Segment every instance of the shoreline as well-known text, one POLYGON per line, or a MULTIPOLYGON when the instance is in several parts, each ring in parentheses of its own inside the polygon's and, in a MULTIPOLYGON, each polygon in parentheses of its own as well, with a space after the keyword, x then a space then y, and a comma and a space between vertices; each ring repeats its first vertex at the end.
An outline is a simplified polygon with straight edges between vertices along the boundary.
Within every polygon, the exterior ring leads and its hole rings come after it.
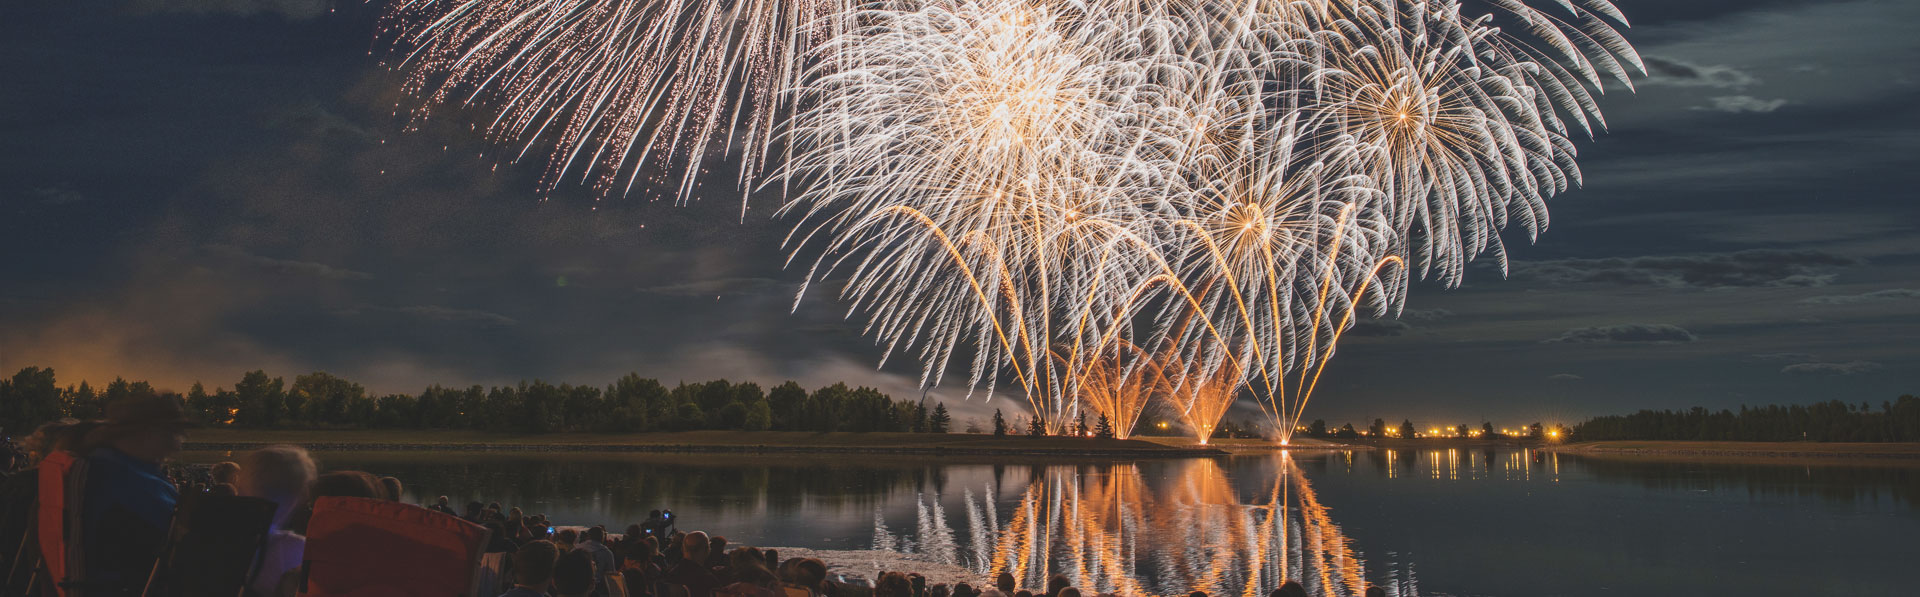
POLYGON ((711 431, 620 434, 559 434, 506 436, 454 431, 393 432, 389 431, 259 430, 196 430, 183 447, 189 451, 244 451, 275 444, 292 444, 314 451, 379 451, 627 453, 808 454, 828 454, 1107 457, 1130 458, 1183 458, 1227 455, 1227 451, 1208 446, 1163 444, 1149 441, 1050 437, 1000 436, 964 434, 769 432, 717 432, 711 431))
POLYGON ((977 573, 958 565, 937 562, 917 554, 868 549, 862 550, 826 550, 791 547, 760 547, 778 551, 782 560, 801 557, 818 559, 827 565, 829 578, 836 576, 863 580, 870 584, 883 572, 917 573, 926 578, 928 587, 941 582, 950 586, 964 582, 976 587, 983 587, 992 580, 990 576, 977 573))
POLYGON ((1596 457, 1683 460, 1737 460, 1749 462, 1770 463, 1859 461, 1886 462, 1920 462, 1920 443, 1853 443, 1775 442, 1685 441, 1600 441, 1548 446, 1544 450, 1558 454, 1596 457))

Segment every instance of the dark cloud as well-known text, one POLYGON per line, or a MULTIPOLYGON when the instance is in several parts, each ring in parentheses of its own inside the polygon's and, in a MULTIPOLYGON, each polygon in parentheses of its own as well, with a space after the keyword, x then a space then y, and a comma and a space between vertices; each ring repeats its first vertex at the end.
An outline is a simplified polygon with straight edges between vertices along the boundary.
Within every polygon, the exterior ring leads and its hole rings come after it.
POLYGON ((1874 372, 1884 368, 1882 364, 1868 361, 1852 361, 1839 363, 1801 363, 1789 365, 1781 369, 1782 373, 1797 375, 1820 376, 1849 376, 1874 372))
POLYGON ((1580 381, 1586 379, 1582 376, 1569 373, 1557 373, 1552 375, 1547 376, 1546 380, 1560 382, 1565 382, 1580 381))
POLYGON ((210 245, 205 248, 209 254, 221 259, 255 268, 264 272, 282 275, 301 276, 333 280, 363 280, 372 278, 371 274, 314 262, 272 258, 253 254, 238 247, 227 245, 210 245))
POLYGON ((486 311, 470 309, 461 309, 435 305, 394 307, 366 306, 340 311, 340 315, 348 317, 356 317, 368 314, 392 314, 425 321, 456 324, 470 324, 488 326, 509 326, 518 325, 519 321, 506 316, 486 311))
POLYGON ((1670 85, 1688 87, 1742 88, 1759 82, 1754 76, 1744 71, 1725 65, 1696 65, 1680 60, 1656 56, 1642 56, 1643 61, 1648 68, 1649 76, 1637 83, 1642 86, 1670 85))
POLYGON ((1702 108, 1716 111, 1736 114, 1747 113, 1770 113, 1778 110, 1790 103, 1784 99, 1766 99, 1745 95, 1735 95, 1731 96, 1718 96, 1709 98, 1710 105, 1702 108))
POLYGON ((1892 301, 1912 299, 1920 299, 1920 289, 1897 288, 1874 291, 1853 295, 1833 295, 1809 297, 1800 301, 1803 303, 1821 305, 1844 305, 1892 301))
POLYGON ((1763 353, 1750 355, 1750 357, 1758 360, 1775 361, 1809 361, 1817 359, 1816 355, 1808 353, 1794 352, 1779 352, 1777 353, 1763 353))
POLYGON ((1401 318, 1406 320, 1421 321, 1436 321, 1453 317, 1455 313, 1447 309, 1436 308, 1423 310, 1415 309, 1409 309, 1403 311, 1401 318))
POLYGON ((1403 335, 1412 329, 1411 325, 1403 321, 1397 320, 1385 320, 1369 319, 1357 322, 1344 334, 1348 336, 1373 337, 1387 337, 1403 335))
POLYGON ((1542 342, 1547 343, 1593 343, 1616 342, 1652 343, 1683 343, 1697 341, 1697 336, 1682 328, 1668 324, 1643 324, 1637 323, 1606 326, 1596 326, 1571 329, 1559 336, 1542 342))
POLYGON ((641 293, 665 296, 686 297, 718 296, 744 294, 781 294, 790 295, 798 288, 793 284, 768 278, 727 278, 647 287, 639 289, 641 293))
POLYGON ((331 12, 332 1, 326 0, 133 0, 125 6, 137 13, 178 13, 212 15, 256 16, 267 15, 291 19, 309 19, 331 12))
POLYGON ((31 194, 40 204, 51 206, 58 206, 71 205, 86 202, 89 198, 85 195, 71 188, 63 186, 48 186, 34 189, 31 194))
POLYGON ((1832 270, 1860 264, 1859 259, 1817 250, 1790 250, 1755 249, 1735 252, 1682 255, 1514 262, 1511 278, 1558 284, 1599 284, 1674 288, 1771 287, 1804 287, 1825 285, 1833 279, 1832 270))

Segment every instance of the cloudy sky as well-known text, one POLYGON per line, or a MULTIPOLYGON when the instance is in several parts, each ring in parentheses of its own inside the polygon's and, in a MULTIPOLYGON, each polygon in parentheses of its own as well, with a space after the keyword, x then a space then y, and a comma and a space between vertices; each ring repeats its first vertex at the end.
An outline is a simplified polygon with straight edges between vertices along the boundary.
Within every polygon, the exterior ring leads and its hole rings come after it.
MULTIPOLYGON (((282 376, 327 369, 382 391, 415 391, 428 384, 502 383, 533 378, 602 384, 627 370, 671 380, 844 381, 915 395, 911 366, 875 370, 880 354, 829 296, 812 295, 790 314, 799 273, 780 269, 780 233, 770 197, 754 197, 743 223, 738 194, 712 184, 684 208, 661 192, 595 202, 587 192, 536 193, 538 164, 503 164, 458 114, 409 133, 393 111, 404 99, 373 38, 376 8, 355 0, 22 0, 0 11, 0 369, 53 365, 64 382, 134 377, 181 389, 196 380, 225 386, 256 367, 282 376)), ((1552 200, 1552 228, 1533 246, 1515 238, 1510 275, 1483 264, 1458 288, 1418 284, 1401 320, 1364 322, 1341 347, 1307 418, 1555 421, 1635 409, 1840 400, 1875 403, 1920 390, 1920 110, 1920 4, 1909 0, 1619 0, 1652 73, 1634 93, 1612 88, 1603 100, 1610 130, 1580 148, 1586 186, 1552 200)), ((965 389, 940 387, 934 393, 957 402, 965 389)))

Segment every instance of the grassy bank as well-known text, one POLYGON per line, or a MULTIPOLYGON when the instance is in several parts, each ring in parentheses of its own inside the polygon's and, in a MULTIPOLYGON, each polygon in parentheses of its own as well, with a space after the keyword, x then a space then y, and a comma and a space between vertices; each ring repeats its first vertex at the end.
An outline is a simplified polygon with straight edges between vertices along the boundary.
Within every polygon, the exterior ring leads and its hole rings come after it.
POLYGON ((1221 453, 1211 448, 1137 440, 949 434, 700 431, 622 434, 559 434, 515 435, 474 431, 346 430, 256 430, 197 429, 188 437, 188 450, 238 450, 278 443, 301 445, 311 450, 367 450, 653 452, 961 454, 1041 454, 1144 457, 1213 455, 1221 453))
POLYGON ((1703 461, 1760 464, 1835 464, 1840 463, 1920 465, 1920 443, 1851 443, 1783 442, 1677 441, 1602 441, 1549 446, 1550 450, 1560 453, 1587 457, 1703 461))

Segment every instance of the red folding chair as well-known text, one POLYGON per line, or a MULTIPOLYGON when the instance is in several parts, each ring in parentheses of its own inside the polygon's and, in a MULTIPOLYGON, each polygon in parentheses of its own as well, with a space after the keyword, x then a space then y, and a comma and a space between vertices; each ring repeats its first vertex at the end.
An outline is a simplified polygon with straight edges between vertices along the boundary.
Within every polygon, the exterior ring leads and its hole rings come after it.
POLYGON ((57 597, 81 597, 84 577, 81 514, 87 468, 87 461, 79 455, 63 451, 55 451, 42 460, 38 469, 37 535, 43 566, 48 578, 45 594, 57 597))
POLYGON ((319 597, 492 597, 475 595, 481 558, 489 537, 488 529, 454 517, 416 506, 383 500, 329 496, 318 498, 309 521, 301 595, 319 597))

